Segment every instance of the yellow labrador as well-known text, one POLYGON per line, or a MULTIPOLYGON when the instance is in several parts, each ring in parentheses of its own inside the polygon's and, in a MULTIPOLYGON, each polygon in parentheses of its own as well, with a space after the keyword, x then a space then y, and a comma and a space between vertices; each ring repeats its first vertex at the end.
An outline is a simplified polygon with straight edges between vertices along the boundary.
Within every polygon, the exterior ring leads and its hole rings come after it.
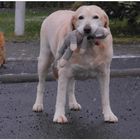
MULTIPOLYGON (((81 55, 79 50, 75 51, 67 64, 63 67, 59 67, 59 62, 58 65, 58 73, 59 77, 58 80, 58 84, 56 104, 55 112, 53 121, 59 123, 65 123, 68 121, 65 115, 65 111, 66 95, 68 95, 69 103, 69 109, 80 110, 81 108, 80 104, 77 102, 74 91, 75 89, 75 82, 74 77, 79 70, 83 69, 86 71, 93 71, 96 73, 99 80, 102 103, 102 108, 105 121, 112 122, 117 122, 118 119, 113 113, 110 106, 109 95, 110 70, 110 65, 112 58, 113 53, 112 44, 112 37, 111 33, 104 39, 98 39, 95 43, 93 39, 89 39, 88 46, 86 52, 81 55)), ((97 20, 103 23, 101 24, 110 31, 109 26, 109 21, 108 17, 104 11, 98 6, 93 5, 91 6, 82 6, 75 11, 63 10, 57 11, 53 13, 45 19, 43 23, 41 28, 40 53, 38 63, 38 68, 39 82, 37 88, 37 95, 35 103, 33 107, 33 111, 43 111, 43 95, 45 88, 45 78, 47 74, 48 70, 57 54, 59 48, 63 45, 64 39, 68 32, 73 31, 71 30, 76 29, 83 34, 93 34, 98 23, 97 20)))

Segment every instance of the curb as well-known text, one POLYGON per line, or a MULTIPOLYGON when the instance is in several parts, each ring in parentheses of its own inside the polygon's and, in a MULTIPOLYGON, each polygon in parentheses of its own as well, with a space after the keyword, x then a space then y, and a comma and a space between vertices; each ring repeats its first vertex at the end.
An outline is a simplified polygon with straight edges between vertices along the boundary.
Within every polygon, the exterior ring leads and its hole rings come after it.
MULTIPOLYGON (((0 75, 0 83, 17 83, 32 82, 38 82, 38 77, 37 73, 32 74, 30 73, 22 73, 20 74, 6 74, 0 75)), ((53 81, 56 79, 54 78, 52 73, 49 73, 47 76, 46 81, 53 81)))
MULTIPOLYGON (((22 73, 20 74, 6 74, 0 75, 0 83, 20 83, 29 82, 27 83, 32 82, 38 82, 38 77, 37 73, 33 74, 26 73, 22 73)), ((140 68, 135 68, 131 69, 127 69, 119 70, 120 69, 116 70, 111 70, 111 77, 131 77, 129 76, 134 77, 140 77, 140 68)), ((77 80, 85 80, 89 78, 91 79, 92 77, 92 79, 96 77, 94 74, 90 74, 86 75, 86 76, 80 73, 78 74, 77 72, 78 76, 77 74, 75 78, 77 80)), ((56 79, 54 77, 52 72, 50 72, 47 77, 46 80, 47 81, 55 81, 56 79)))

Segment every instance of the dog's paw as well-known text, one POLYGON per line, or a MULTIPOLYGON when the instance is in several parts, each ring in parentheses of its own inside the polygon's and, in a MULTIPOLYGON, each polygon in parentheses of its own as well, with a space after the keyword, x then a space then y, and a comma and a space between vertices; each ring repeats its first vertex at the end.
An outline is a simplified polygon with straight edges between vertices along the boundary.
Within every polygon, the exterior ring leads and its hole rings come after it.
POLYGON ((31 109, 35 112, 42 112, 43 110, 43 104, 36 104, 36 102, 33 106, 33 109, 31 109))
POLYGON ((55 115, 53 121, 55 123, 64 124, 68 122, 68 121, 65 115, 55 115))
POLYGON ((113 112, 109 112, 109 113, 104 114, 104 121, 107 122, 112 122, 113 123, 118 122, 118 118, 115 116, 113 112))
POLYGON ((80 104, 76 103, 70 103, 69 105, 69 109, 71 110, 78 111, 82 109, 80 108, 82 108, 80 104))

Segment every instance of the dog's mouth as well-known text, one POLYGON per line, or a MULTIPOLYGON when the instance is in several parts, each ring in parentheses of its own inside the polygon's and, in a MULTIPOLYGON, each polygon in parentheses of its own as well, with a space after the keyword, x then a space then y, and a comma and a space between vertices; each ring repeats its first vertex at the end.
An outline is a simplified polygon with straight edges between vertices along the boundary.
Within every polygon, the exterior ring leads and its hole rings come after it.
POLYGON ((90 35, 87 35, 87 40, 95 39, 94 36, 90 35))

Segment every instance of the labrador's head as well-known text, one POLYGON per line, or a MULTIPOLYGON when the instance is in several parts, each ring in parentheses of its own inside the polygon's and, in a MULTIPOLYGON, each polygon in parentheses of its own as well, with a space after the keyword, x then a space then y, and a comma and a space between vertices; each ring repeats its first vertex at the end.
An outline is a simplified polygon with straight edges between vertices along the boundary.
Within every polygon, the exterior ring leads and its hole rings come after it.
POLYGON ((91 6, 82 6, 75 11, 75 14, 72 21, 74 28, 78 30, 81 34, 86 35, 90 35, 94 33, 97 28, 97 27, 102 26, 106 28, 110 27, 109 26, 109 20, 107 15, 100 7, 93 5, 91 6))

